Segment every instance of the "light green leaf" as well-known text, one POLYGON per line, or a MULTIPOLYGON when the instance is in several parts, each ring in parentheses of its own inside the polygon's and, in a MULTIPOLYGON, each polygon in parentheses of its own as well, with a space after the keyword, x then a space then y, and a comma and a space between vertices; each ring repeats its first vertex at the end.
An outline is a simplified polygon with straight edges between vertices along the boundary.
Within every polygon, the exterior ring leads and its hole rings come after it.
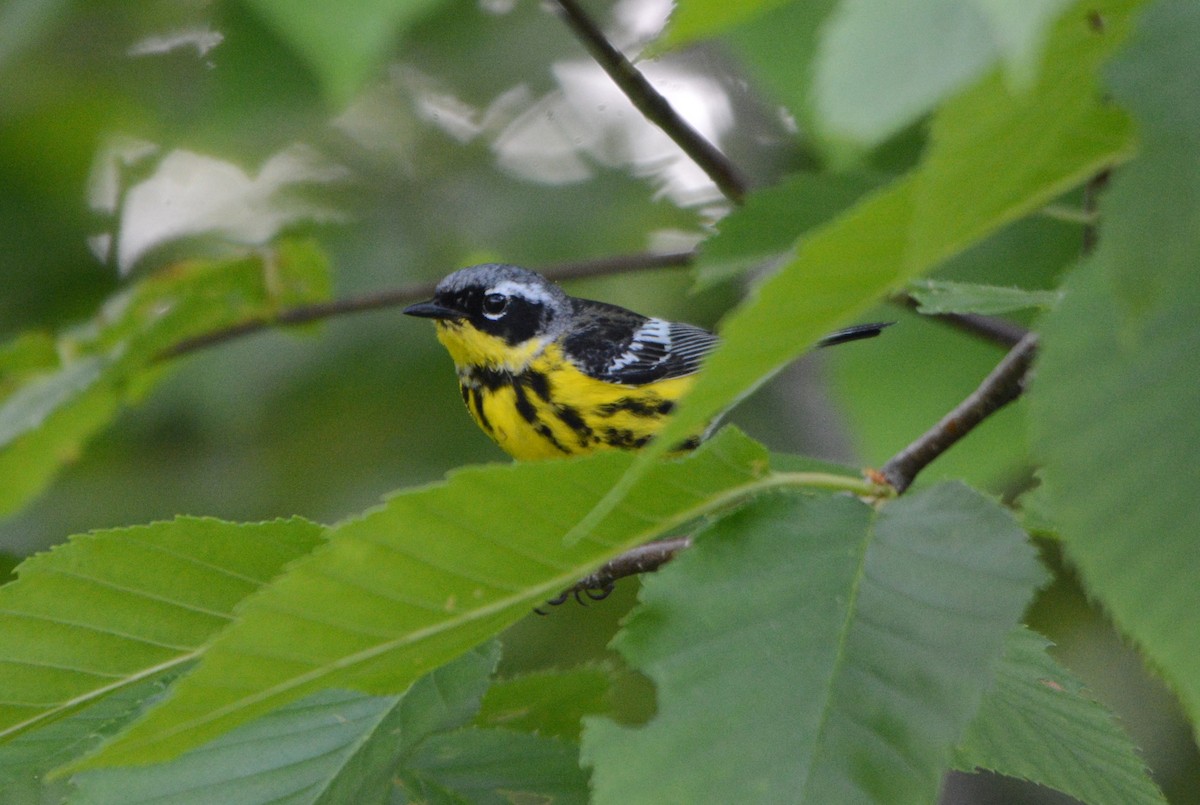
POLYGON ((872 177, 826 173, 822 174, 797 174, 774 186, 750 193, 743 205, 719 221, 717 234, 703 243, 695 263, 696 290, 704 289, 735 276, 750 268, 789 257, 801 234, 841 213, 865 193, 879 185, 879 180, 872 177))
POLYGON ((1106 36, 1060 24, 1047 50, 1047 68, 1038 84, 1028 92, 1013 96, 999 79, 985 82, 946 106, 934 120, 931 147, 918 169, 864 199, 843 216, 809 234, 790 261, 757 288, 727 319, 721 329, 723 340, 659 437, 644 450, 633 469, 568 536, 575 540, 588 531, 655 458, 755 388, 826 333, 863 315, 879 297, 977 242, 1000 227, 1038 209, 1071 186, 1126 155, 1132 138, 1126 118, 1102 103, 1093 74, 1125 28, 1121 0, 1113 0, 1106 36))
POLYGON ((923 0, 901 4, 871 0, 843 0, 826 26, 815 65, 813 97, 822 127, 828 134, 869 144, 877 143, 923 115, 982 75, 1003 57, 1024 90, 1032 81, 1049 28, 1071 0, 1028 0, 1019 4, 998 0, 923 0))
POLYGON ((423 743, 400 771, 400 802, 429 803, 470 803, 474 805, 509 805, 523 802, 585 805, 589 800, 587 775, 579 766, 576 746, 547 737, 501 730, 467 729, 459 732, 438 735, 423 743))
POLYGON ((92 320, 53 338, 40 334, 23 334, 0 348, 0 515, 14 512, 45 487, 62 466, 78 457, 88 439, 110 422, 123 403, 137 401, 161 378, 166 364, 159 359, 162 351, 187 338, 248 320, 268 316, 284 306, 326 297, 330 291, 328 264, 320 250, 309 241, 284 241, 273 254, 217 261, 183 263, 149 276, 108 301, 92 320))
POLYGON ((1026 92, 1014 93, 995 75, 944 106, 932 121, 928 154, 918 170, 909 260, 939 262, 1002 225, 1043 208, 1046 204, 1101 170, 1130 157, 1133 147, 1133 131, 1126 115, 1103 100, 1103 90, 1098 84, 1098 72, 1128 33, 1131 10, 1140 0, 1110 0, 1092 5, 1105 16, 1105 32, 1100 35, 1073 14, 1056 27, 1046 53, 1042 78, 1026 92))
POLYGON ((0 8, 0 70, 6 70, 18 56, 27 50, 42 37, 46 35, 69 9, 68 0, 13 0, 0 8))
POLYGON ((45 487, 63 466, 76 458, 89 438, 111 421, 119 407, 119 395, 109 380, 113 364, 100 357, 87 357, 67 365, 57 371, 31 378, 0 403, 0 516, 14 512, 45 487))
POLYGON ((0 588, 0 740, 47 723, 106 696, 189 662, 208 639, 227 625, 237 602, 274 577, 287 563, 311 550, 321 536, 322 526, 298 519, 260 524, 237 525, 210 519, 180 518, 173 521, 73 537, 70 542, 26 561, 18 569, 18 580, 0 588))
POLYGON ((1037 374, 1031 391, 1032 443, 1044 461, 1045 493, 1069 556, 1087 588, 1172 685, 1194 723, 1200 722, 1200 657, 1195 636, 1200 633, 1200 504, 1195 493, 1196 444, 1200 444, 1200 383, 1193 360, 1200 350, 1200 278, 1195 259, 1200 250, 1200 161, 1200 99, 1182 88, 1200 75, 1200 7, 1188 2, 1159 2, 1147 10, 1129 50, 1110 68, 1114 96, 1137 115, 1144 143, 1139 157, 1116 176, 1102 202, 1099 249, 1069 280, 1063 302, 1045 320, 1037 374))
POLYGON ((740 61, 747 66, 757 80, 756 84, 780 102, 804 131, 814 130, 810 95, 815 56, 819 43, 819 34, 825 22, 837 5, 837 0, 804 0, 784 4, 751 19, 728 33, 723 41, 740 61))
POLYGON ((168 763, 159 765, 88 772, 76 776, 77 792, 68 800, 71 805, 123 805, 130 802, 147 803, 247 805, 265 802, 298 805, 386 802, 396 765, 431 735, 457 728, 472 717, 498 658, 498 647, 494 643, 470 653, 420 679, 403 695, 379 698, 345 691, 323 691, 274 711, 168 763))
POLYGON ((329 3, 318 0, 241 0, 245 5, 259 15, 309 65, 328 99, 334 105, 341 106, 350 100, 373 74, 381 70, 385 60, 405 30, 444 4, 447 0, 353 0, 349 2, 329 3))
POLYGON ((608 708, 604 702, 612 680, 612 671, 602 667, 581 667, 572 669, 538 671, 496 681, 485 694, 476 725, 482 727, 501 727, 506 729, 533 733, 577 743, 583 716, 605 712, 608 708))
POLYGON ((918 312, 925 314, 966 313, 993 315, 1037 307, 1050 308, 1060 300, 1061 294, 1057 291, 1035 291, 1016 288, 937 280, 919 280, 909 284, 909 293, 918 303, 918 312))
POLYGON ((692 42, 716 36, 742 23, 776 7, 788 3, 792 0, 740 0, 734 3, 723 0, 680 0, 675 5, 667 27, 655 46, 655 51, 681 47, 692 42))
POLYGON ((618 651, 657 683, 658 715, 643 727, 624 727, 603 718, 586 720, 582 757, 592 768, 596 802, 933 802, 941 777, 998 664, 1005 640, 1043 575, 1023 533, 1003 509, 964 486, 952 484, 888 503, 879 512, 851 497, 764 496, 697 536, 695 546, 643 583, 642 601, 615 642, 618 651))
POLYGON ((994 689, 989 690, 956 753, 955 767, 968 772, 980 767, 1054 788, 1091 805, 1129 805, 1166 802, 1151 779, 1130 738, 1115 724, 1112 714, 1084 693, 1083 685, 1046 653, 1049 641, 1023 627, 1010 632, 994 689))
POLYGON ((1019 3, 1013 3, 1008 0, 970 0, 987 23, 991 39, 1018 91, 1028 86, 1035 78, 1041 52, 1053 23, 1072 5, 1072 0, 1036 0, 1019 3))
POLYGON ((687 458, 658 465, 639 489, 589 539, 567 549, 561 536, 630 465, 630 454, 609 453, 568 460, 478 467, 453 473, 447 481, 397 494, 380 508, 334 529, 329 543, 239 610, 240 619, 207 649, 198 669, 175 685, 172 696, 85 765, 165 760, 252 718, 324 687, 347 687, 370 693, 392 693, 528 614, 530 610, 625 549, 667 532, 727 501, 738 490, 768 482, 765 450, 730 428, 687 458))

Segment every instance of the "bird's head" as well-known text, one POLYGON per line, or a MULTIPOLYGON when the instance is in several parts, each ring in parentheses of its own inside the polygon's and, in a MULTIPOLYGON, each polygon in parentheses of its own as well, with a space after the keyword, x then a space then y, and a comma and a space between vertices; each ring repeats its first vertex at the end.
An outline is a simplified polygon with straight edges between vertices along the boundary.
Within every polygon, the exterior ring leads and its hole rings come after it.
POLYGON ((569 297, 556 285, 537 273, 514 266, 501 264, 485 264, 459 270, 445 277, 437 286, 431 300, 409 306, 403 312, 409 315, 434 319, 437 325, 438 336, 458 366, 481 366, 518 372, 566 328, 572 310, 569 297))

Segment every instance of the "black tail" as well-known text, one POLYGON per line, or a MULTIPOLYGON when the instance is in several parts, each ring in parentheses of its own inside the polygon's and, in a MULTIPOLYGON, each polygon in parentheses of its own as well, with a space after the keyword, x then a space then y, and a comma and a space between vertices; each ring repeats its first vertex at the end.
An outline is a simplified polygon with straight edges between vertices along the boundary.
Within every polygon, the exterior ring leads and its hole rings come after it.
POLYGON ((876 337, 885 328, 896 322, 881 322, 856 325, 835 331, 818 341, 817 345, 821 347, 833 346, 857 340, 876 337))

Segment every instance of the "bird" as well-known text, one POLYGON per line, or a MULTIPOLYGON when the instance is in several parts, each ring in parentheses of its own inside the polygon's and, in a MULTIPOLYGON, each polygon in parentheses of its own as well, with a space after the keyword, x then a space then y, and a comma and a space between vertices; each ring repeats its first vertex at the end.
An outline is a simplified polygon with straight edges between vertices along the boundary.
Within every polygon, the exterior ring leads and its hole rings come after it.
MULTIPOLYGON (((437 337, 453 359, 464 404, 479 427, 511 456, 519 461, 578 455, 601 450, 635 450, 644 446, 661 430, 680 397, 690 388, 705 358, 720 344, 719 336, 699 326, 643 315, 610 303, 573 297, 543 275, 514 265, 491 263, 459 269, 439 281, 431 299, 405 307, 404 314, 434 320, 437 337)), ((818 342, 822 347, 874 336, 889 323, 860 324, 833 333, 818 342)), ((697 447, 706 434, 698 431, 673 449, 681 452, 697 447)))

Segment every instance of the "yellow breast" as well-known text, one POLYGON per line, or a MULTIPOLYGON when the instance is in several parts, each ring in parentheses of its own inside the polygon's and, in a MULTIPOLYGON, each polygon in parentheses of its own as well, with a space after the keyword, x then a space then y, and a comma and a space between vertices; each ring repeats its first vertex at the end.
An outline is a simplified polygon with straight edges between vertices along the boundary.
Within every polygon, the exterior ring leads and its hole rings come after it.
POLYGON ((676 400, 692 385, 693 376, 674 378, 639 386, 608 383, 583 373, 552 343, 534 343, 516 351, 499 339, 472 328, 439 323, 438 336, 455 361, 463 397, 474 420, 497 444, 516 459, 527 460, 566 456, 606 449, 640 449, 661 429, 676 400))

